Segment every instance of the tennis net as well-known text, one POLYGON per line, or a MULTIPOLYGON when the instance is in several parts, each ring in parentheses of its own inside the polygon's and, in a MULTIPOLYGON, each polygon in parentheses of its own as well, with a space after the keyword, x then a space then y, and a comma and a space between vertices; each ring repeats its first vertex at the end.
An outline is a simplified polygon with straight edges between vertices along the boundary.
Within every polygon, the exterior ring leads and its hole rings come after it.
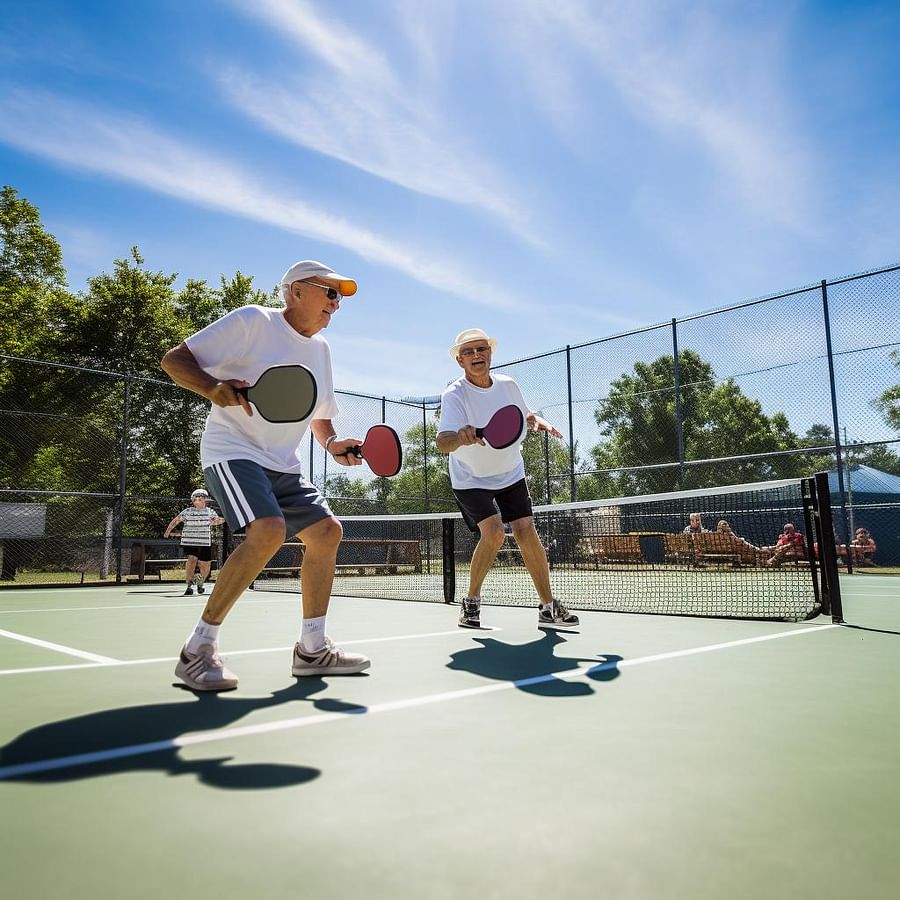
MULTIPOLYGON (((802 621, 829 610, 829 590, 836 590, 836 565, 833 585, 825 582, 826 569, 818 564, 819 533, 833 533, 827 491, 816 490, 815 479, 755 483, 734 487, 535 507, 535 526, 547 553, 553 594, 571 608, 641 613, 802 621), (789 522, 802 539, 777 541, 789 522), (698 515, 704 531, 686 532, 692 514, 698 515), (820 515, 823 503, 827 509, 826 532, 820 515)), ((333 594, 341 595, 451 602, 465 596, 468 587, 469 565, 476 541, 458 513, 341 517, 345 533, 338 554, 333 594)), ((508 535, 480 593, 485 604, 534 605, 538 597, 514 539, 508 535)), ((284 544, 255 581, 253 589, 298 592, 304 549, 299 541, 284 544)))

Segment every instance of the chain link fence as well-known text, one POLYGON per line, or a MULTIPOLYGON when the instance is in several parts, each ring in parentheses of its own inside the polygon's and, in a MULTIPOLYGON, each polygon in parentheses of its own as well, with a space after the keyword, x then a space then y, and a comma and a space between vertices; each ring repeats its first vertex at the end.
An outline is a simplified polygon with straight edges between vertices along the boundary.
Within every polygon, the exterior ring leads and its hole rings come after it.
MULTIPOLYGON (((529 487, 536 502, 547 504, 720 486, 833 471, 838 546, 850 545, 857 527, 866 527, 877 542, 879 567, 900 566, 900 267, 892 267, 772 296, 495 366, 517 380, 530 406, 565 433, 562 441, 530 434, 523 445, 529 487), (879 473, 874 490, 860 490, 860 467, 879 473)), ((179 559, 178 540, 160 537, 168 521, 189 503, 190 492, 203 482, 197 447, 209 404, 167 381, 0 356, 0 548, 3 582, 116 582, 145 575, 139 559, 179 559)), ((309 476, 339 515, 431 512, 454 510, 445 457, 434 446, 439 411, 434 405, 338 391, 337 432, 362 439, 371 425, 384 422, 396 429, 404 446, 404 467, 395 479, 374 478, 366 467, 338 467, 308 433, 302 446, 309 476)), ((216 550, 219 565, 227 551, 221 535, 216 550)), ((150 568, 158 577, 172 572, 158 565, 150 568)))

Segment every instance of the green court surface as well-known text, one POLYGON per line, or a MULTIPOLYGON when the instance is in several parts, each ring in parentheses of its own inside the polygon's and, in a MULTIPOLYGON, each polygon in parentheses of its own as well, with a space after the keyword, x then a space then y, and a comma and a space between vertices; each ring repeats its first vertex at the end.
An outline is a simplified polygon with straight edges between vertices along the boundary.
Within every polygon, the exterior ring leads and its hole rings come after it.
POLYGON ((618 898, 896 898, 900 892, 900 579, 844 576, 844 626, 823 617, 798 624, 585 612, 578 632, 539 632, 532 608, 485 607, 481 632, 456 628, 457 606, 335 597, 328 629, 338 642, 371 655, 372 668, 361 675, 323 680, 290 677, 290 649, 299 628, 298 598, 256 590, 241 599, 222 631, 223 654, 242 680, 237 692, 199 697, 172 685, 175 657, 205 598, 183 597, 178 585, 0 591, 0 869, 8 898, 159 898, 198 894, 218 898, 618 898))

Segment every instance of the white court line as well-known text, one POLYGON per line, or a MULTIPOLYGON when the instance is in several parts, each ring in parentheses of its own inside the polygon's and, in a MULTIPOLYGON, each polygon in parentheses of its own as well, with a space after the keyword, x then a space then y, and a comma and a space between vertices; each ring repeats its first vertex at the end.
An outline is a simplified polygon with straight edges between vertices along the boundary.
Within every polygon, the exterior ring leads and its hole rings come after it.
MULTIPOLYGON (((84 664, 54 665, 0 670, 0 676, 41 673, 95 668, 102 667, 106 668, 113 667, 173 662, 177 660, 178 656, 126 660, 87 656, 86 658, 93 658, 96 662, 84 664)), ((436 632, 341 641, 339 645, 344 646, 395 641, 460 634, 460 629, 436 632)), ((227 659, 233 656, 262 654, 276 652, 286 652, 292 650, 294 645, 248 650, 222 651, 222 656, 227 659)), ((482 627, 480 631, 501 631, 499 627, 482 627)), ((0 635, 9 634, 0 630, 0 635)))
POLYGON ((119 662, 119 660, 91 653, 51 642, 41 640, 16 633, 3 630, 0 630, 0 637, 5 637, 25 643, 56 651, 69 655, 93 661, 93 662, 104 665, 119 662))
POLYGON ((309 715, 276 722, 222 729, 198 734, 191 734, 164 740, 19 764, 0 768, 0 780, 48 771, 82 766, 100 762, 237 738, 314 726, 362 715, 370 715, 414 708, 494 693, 551 681, 555 679, 566 681, 592 673, 632 667, 784 638, 798 636, 840 627, 834 623, 800 629, 634 658, 585 666, 577 669, 429 695, 378 704, 352 712, 309 715))
MULTIPOLYGON (((48 612, 58 613, 92 611, 149 609, 196 608, 204 603, 207 598, 202 596, 193 602, 163 602, 152 604, 128 604, 84 607, 42 608, 33 608, 6 610, 0 609, 0 615, 7 614, 37 613, 48 612)), ((252 597, 252 601, 245 593, 239 600, 245 600, 255 603, 287 603, 298 604, 301 598, 299 594, 286 597, 252 597)), ((332 601, 336 598, 347 599, 359 599, 367 603, 372 602, 393 603, 406 601, 398 601, 391 598, 372 598, 333 594, 332 601)), ((184 595, 180 592, 176 595, 180 597, 184 595)), ((244 602, 243 608, 250 604, 244 602)))
MULTIPOLYGON (((5 610, 0 610, 0 615, 14 613, 69 612, 144 609, 196 608, 204 603, 207 597, 202 597, 193 602, 164 602, 152 604, 130 604, 84 607, 44 608, 40 608, 5 610)), ((299 603, 299 595, 295 597, 283 598, 260 598, 254 602, 260 603, 299 603)))

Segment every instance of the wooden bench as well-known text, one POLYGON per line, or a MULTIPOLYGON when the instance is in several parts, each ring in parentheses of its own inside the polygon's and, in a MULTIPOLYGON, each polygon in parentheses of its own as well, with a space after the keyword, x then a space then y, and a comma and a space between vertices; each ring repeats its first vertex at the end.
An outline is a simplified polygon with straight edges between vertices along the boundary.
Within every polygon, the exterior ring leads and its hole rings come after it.
POLYGON ((695 536, 683 533, 669 534, 663 534, 664 546, 664 558, 665 562, 681 563, 695 563, 695 556, 692 538, 695 536))
MULTIPOLYGON (((411 567, 415 573, 422 573, 422 554, 419 540, 397 539, 344 539, 339 546, 336 567, 336 574, 398 574, 400 567, 411 567)), ((284 543, 262 571, 268 573, 290 573, 299 576, 305 551, 305 545, 299 541, 284 543)))
MULTIPOLYGON (((176 557, 147 557, 148 545, 153 549, 161 547, 176 547, 181 551, 181 545, 163 541, 156 542, 136 542, 132 544, 129 572, 129 576, 137 576, 139 582, 143 582, 146 575, 156 575, 161 583, 163 570, 184 568, 187 562, 187 558, 182 556, 176 557)), ((211 570, 216 568, 217 561, 214 557, 211 562, 211 570)))
MULTIPOLYGON (((746 553, 742 553, 738 539, 728 533, 710 532, 685 536, 692 538, 695 557, 695 562, 699 565, 713 564, 739 566, 746 553)), ((751 548, 747 545, 747 551, 753 552, 751 548)))
POLYGON ((612 562, 621 563, 640 563, 644 562, 639 535, 625 534, 613 534, 609 535, 592 535, 585 538, 588 547, 594 558, 595 565, 612 562))

